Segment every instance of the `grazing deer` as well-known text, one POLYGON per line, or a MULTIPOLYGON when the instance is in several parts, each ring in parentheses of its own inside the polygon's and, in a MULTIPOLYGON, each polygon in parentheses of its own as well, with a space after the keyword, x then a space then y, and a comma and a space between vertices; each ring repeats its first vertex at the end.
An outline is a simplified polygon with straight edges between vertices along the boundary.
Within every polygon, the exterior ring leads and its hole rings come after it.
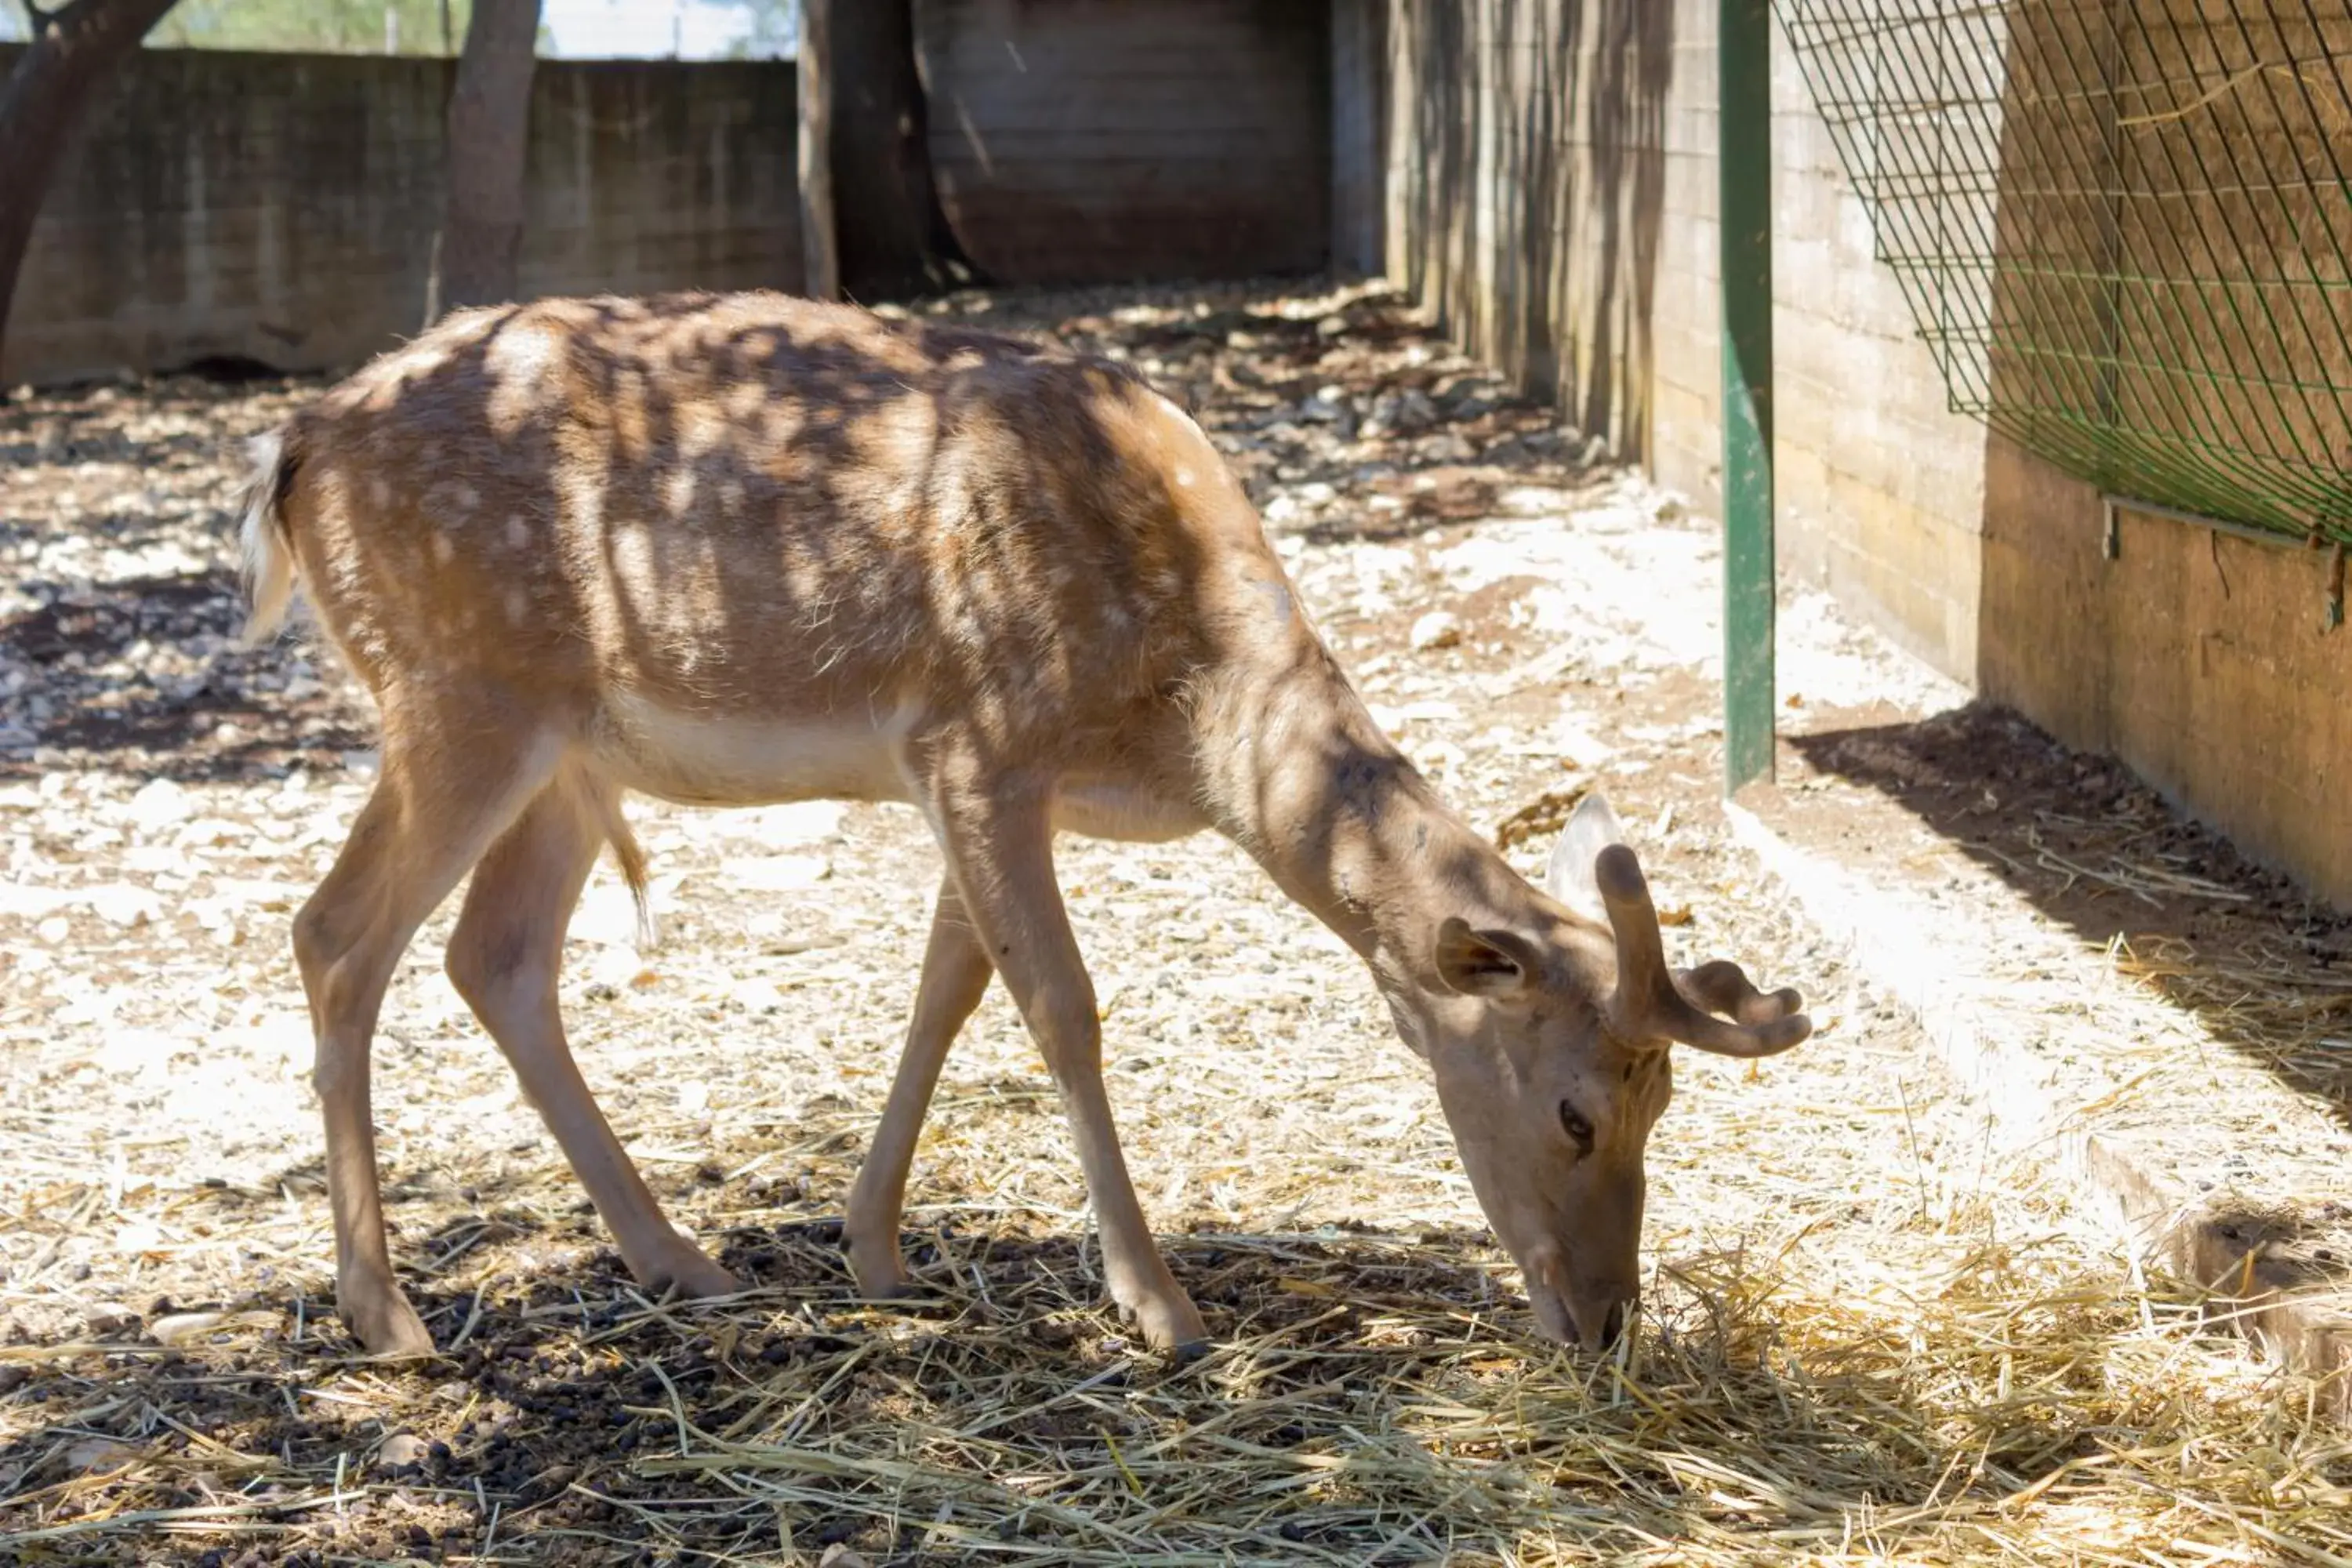
POLYGON ((1204 1322, 1157 1250, 1124 1163, 1102 1077, 1097 1001, 1055 880, 1055 833, 1150 841, 1218 829, 1365 959, 1407 1045, 1427 1061, 1478 1201, 1519 1267, 1543 1331, 1596 1347, 1615 1338, 1635 1297, 1645 1142, 1669 1095, 1668 1041, 1742 1058, 1786 1050, 1810 1033, 1794 992, 1761 994, 1727 962, 1671 973, 1643 874, 1597 797, 1566 828, 1540 892, 1454 815, 1379 729, 1309 622, 1243 491, 1195 423, 1122 367, 993 336, 759 294, 543 302, 458 314, 336 386, 263 443, 242 526, 257 637, 280 624, 297 583, 382 710, 381 774, 333 868, 294 920, 293 942, 313 1018, 341 1313, 372 1352, 429 1354, 429 1334, 394 1280, 383 1225, 370 1109, 370 1041, 388 980, 415 930, 471 869, 446 970, 545 1118, 638 1281, 702 1297, 739 1283, 667 1222, 575 1068, 559 1015, 556 981, 569 915, 605 844, 642 902, 646 865, 619 810, 624 791, 721 806, 824 797, 910 803, 926 816, 947 860, 902 1060, 846 1213, 850 1267, 868 1296, 903 1289, 898 1227, 910 1156, 947 1051, 993 974, 1003 979, 1061 1090, 1097 1219, 1110 1292, 1156 1348, 1197 1345, 1204 1322))

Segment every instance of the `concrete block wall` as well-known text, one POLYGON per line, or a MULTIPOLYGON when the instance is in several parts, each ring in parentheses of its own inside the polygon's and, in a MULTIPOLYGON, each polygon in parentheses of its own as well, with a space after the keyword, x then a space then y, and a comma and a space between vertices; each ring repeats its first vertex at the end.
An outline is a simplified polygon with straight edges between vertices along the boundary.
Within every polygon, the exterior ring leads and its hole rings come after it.
MULTIPOLYGON (((451 63, 434 59, 147 50, 126 62, 94 103, 43 205, 14 303, 0 377, 11 384, 173 368, 218 355, 299 371, 352 364, 420 327, 443 184, 443 121, 451 63)), ((796 286, 800 270, 795 176, 796 74, 791 63, 544 62, 537 72, 532 103, 521 287, 529 294, 796 286)))
MULTIPOLYGON (((2340 908, 2352 909, 2352 844, 2332 814, 2334 780, 2352 776, 2352 727, 2340 697, 2352 679, 2352 632, 2321 629, 2327 553, 2249 542, 2125 508, 2118 556, 2105 557, 2100 492, 1948 408, 1946 386, 1893 270, 1874 254, 1872 226, 1784 38, 1775 32, 1773 68, 1779 539, 1783 579, 1816 583, 1920 656, 2076 746, 2115 754, 2177 802, 2340 908)), ((1389 272, 1434 306, 1464 343, 1513 369, 1710 510, 1720 502, 1716 10, 1713 0, 1647 0, 1668 32, 1658 208, 1634 224, 1655 241, 1633 258, 1648 274, 1624 296, 1649 304, 1636 353, 1607 387, 1538 374, 1549 353, 1573 367, 1579 315, 1507 308, 1592 266, 1604 242, 1570 186, 1531 184, 1523 143, 1529 125, 1568 126, 1574 154, 1641 128, 1594 117, 1590 72, 1538 83, 1482 77, 1474 41, 1490 36, 1507 0, 1390 0, 1389 272), (1565 237, 1549 253, 1523 237, 1548 213, 1565 237)), ((2281 35, 2333 59, 2352 47, 2352 9, 2333 3, 2281 35)), ((1646 0, 1519 0, 1514 13, 1592 24, 1646 0)), ((2313 380, 2341 381, 2322 350, 2271 356, 2313 380)), ((2003 203, 2034 222, 2033 193, 2004 193, 2003 203)), ((2166 0, 2188 16, 2223 17, 2195 0, 2166 0)))
POLYGON ((1422 294, 1465 344, 1559 403, 1582 426, 1639 451, 1651 422, 1651 333, 1656 322, 1667 141, 1673 12, 1662 0, 1389 0, 1389 270, 1422 294))
POLYGON ((2171 518, 2120 510, 2116 557, 2104 554, 2105 511, 2098 490, 1996 437, 1988 455, 1980 689, 2076 746, 2116 755, 2175 803, 2224 832, 2247 854, 2289 873, 2337 909, 2352 910, 2352 840, 2336 815, 2338 780, 2352 781, 2352 716, 2340 696, 2352 683, 2352 632, 2326 629, 2327 552, 2214 533, 2171 518))
MULTIPOLYGON (((1720 391, 1715 18, 1714 0, 1391 0, 1390 268, 1444 315, 1454 334, 1710 509, 1718 501, 1720 391)), ((1948 409, 1941 371, 1918 339, 1898 282, 1873 255, 1871 226, 1784 41, 1776 36, 1773 71, 1777 392, 1780 552, 1786 574, 1827 587, 1937 667, 1964 680, 1974 677, 1984 431, 1948 409)))
POLYGON ((915 26, 927 95, 929 149, 942 206, 967 252, 988 276, 1009 282, 1064 283, 1214 278, 1319 271, 1332 255, 1332 0, 919 0, 915 26))
MULTIPOLYGON (((1783 37, 1775 30, 1772 66, 1777 478, 1780 554, 1784 576, 1824 587, 1917 655, 1959 680, 1975 679, 1985 432, 1975 419, 1949 412, 1943 374, 1920 339, 1897 278, 1874 257, 1871 224, 1783 37)), ((1715 17, 1713 0, 1670 0, 1676 19, 1654 359, 1655 414, 1643 454, 1660 478, 1712 509, 1720 501, 1720 388, 1715 17)))

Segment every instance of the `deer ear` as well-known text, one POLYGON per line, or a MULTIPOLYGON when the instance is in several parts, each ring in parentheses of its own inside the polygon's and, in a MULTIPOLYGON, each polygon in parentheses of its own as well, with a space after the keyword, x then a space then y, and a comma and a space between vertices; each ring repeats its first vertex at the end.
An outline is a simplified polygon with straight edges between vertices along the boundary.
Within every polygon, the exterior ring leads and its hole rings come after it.
POLYGON ((1613 844, 1623 844, 1623 830, 1612 806, 1600 791, 1588 792, 1570 814, 1555 846, 1547 874, 1547 889, 1553 898, 1578 914, 1594 921, 1605 922, 1609 917, 1596 880, 1596 864, 1601 851, 1613 844))
POLYGON ((1441 923, 1434 959, 1439 976, 1452 991, 1496 1000, 1521 995, 1538 985, 1539 958, 1531 943, 1515 933, 1498 930, 1477 931, 1458 917, 1448 917, 1441 923))

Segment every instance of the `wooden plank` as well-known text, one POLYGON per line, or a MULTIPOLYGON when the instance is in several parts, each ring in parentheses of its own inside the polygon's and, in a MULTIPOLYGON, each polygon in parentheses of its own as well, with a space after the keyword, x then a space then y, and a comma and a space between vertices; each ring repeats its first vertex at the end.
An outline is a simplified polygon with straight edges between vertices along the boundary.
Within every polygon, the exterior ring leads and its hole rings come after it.
POLYGON ((1137 0, 1113 6, 1083 0, 918 0, 918 41, 929 93, 929 141, 941 203, 963 247, 984 273, 1000 282, 1028 283, 1241 276, 1318 269, 1328 263, 1333 192, 1329 0, 1137 0))

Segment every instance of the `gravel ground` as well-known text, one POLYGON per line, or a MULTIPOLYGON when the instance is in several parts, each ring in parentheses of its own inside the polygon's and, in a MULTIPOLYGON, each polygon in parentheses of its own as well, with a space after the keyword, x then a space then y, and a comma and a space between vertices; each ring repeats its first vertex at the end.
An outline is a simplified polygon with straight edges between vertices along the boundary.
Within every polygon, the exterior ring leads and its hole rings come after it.
MULTIPOLYGON (((1765 985, 1800 985, 1822 1029, 1800 1052, 1751 1067, 1687 1053, 1651 1156, 1654 1331, 1614 1392, 1539 1342, 1455 1163, 1433 1094, 1352 959, 1223 843, 1065 847, 1062 876, 1104 1000, 1110 1082, 1140 1192, 1228 1350, 1181 1373, 1138 1360, 1100 1300, 1076 1165, 1041 1065, 997 994, 951 1058, 909 1194, 933 1309, 860 1308, 831 1240, 910 1005, 938 856, 911 812, 823 805, 719 814, 634 805, 656 872, 663 940, 645 952, 609 867, 575 918, 563 1001, 583 1068, 672 1214, 761 1289, 731 1307, 664 1310, 637 1297, 534 1115, 437 970, 447 912, 421 936, 386 1001, 375 1089, 395 1253, 447 1359, 417 1373, 364 1368, 335 1321, 307 1027, 286 929, 369 787, 369 718, 345 675, 299 640, 243 651, 226 549, 237 448, 317 385, 159 384, 30 397, 0 413, 0 1547, 41 1561, 1307 1561, 1803 1560, 2281 1561, 2279 1498, 2342 1499, 2350 1472, 2259 1369, 2112 1254, 2035 1168, 2000 1159, 1896 1010, 1862 987, 1728 839, 1718 817, 1712 529, 1545 410, 1517 404, 1387 295, 1272 289, 962 299, 941 308, 1121 354, 1190 404, 1245 477, 1318 618, 1392 733, 1532 874, 1574 792, 1600 780, 1634 831, 1682 953, 1736 956, 1765 985), (1213 1422, 1254 1458, 1160 1448, 1213 1422)), ((1783 689, 1830 709, 1936 705, 1950 692, 1810 598, 1784 606, 1783 689)))

